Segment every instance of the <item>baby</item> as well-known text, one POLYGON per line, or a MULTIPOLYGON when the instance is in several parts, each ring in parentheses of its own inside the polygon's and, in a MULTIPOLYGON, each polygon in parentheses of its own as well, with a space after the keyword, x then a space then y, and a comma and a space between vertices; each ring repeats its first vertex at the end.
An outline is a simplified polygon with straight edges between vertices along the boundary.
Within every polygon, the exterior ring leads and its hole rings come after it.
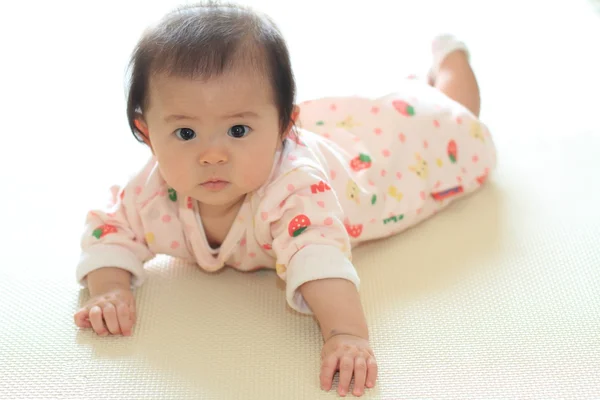
POLYGON ((82 241, 82 254, 76 273, 78 282, 88 289, 91 299, 73 316, 77 327, 93 329, 98 335, 130 335, 137 316, 132 289, 144 283, 144 263, 161 253, 192 261, 209 272, 229 266, 245 272, 271 267, 286 284, 285 298, 292 309, 316 317, 324 339, 320 380, 322 389, 330 391, 334 374, 339 371, 338 394, 345 396, 354 377, 353 395, 359 395, 376 384, 377 367, 359 294, 359 278, 351 260, 351 249, 362 242, 397 234, 438 212, 451 202, 477 190, 495 165, 495 149, 487 128, 479 120, 479 92, 465 45, 449 34, 433 39, 432 62, 428 83, 407 79, 392 93, 380 98, 332 97, 295 104, 295 84, 286 43, 271 18, 241 6, 209 3, 184 7, 171 12, 142 36, 132 56, 127 112, 131 131, 153 153, 149 160, 125 186, 112 188, 112 206, 89 212, 82 241))

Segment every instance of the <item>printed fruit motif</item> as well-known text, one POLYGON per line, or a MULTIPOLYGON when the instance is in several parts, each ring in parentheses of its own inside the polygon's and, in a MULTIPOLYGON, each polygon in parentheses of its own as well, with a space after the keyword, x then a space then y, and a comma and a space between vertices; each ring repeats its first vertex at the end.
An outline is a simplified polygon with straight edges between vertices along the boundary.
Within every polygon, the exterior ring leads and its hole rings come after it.
POLYGON ((321 126, 325 125, 324 124, 324 121, 320 120, 321 121, 317 121, 316 124, 316 125, 321 126))
POLYGON ((351 160, 350 164, 351 168, 355 171, 359 171, 371 167, 372 162, 371 158, 368 155, 360 153, 359 156, 351 160))
POLYGON ((97 237, 95 238, 100 239, 103 237, 108 234, 115 233, 117 232, 117 228, 115 226, 111 225, 106 225, 106 224, 100 226, 93 231, 92 236, 97 237))
POLYGON ((174 189, 170 188, 168 190, 168 194, 171 201, 177 201, 177 193, 174 189))
POLYGON ((357 238, 362 234, 363 226, 364 225, 360 224, 352 225, 346 220, 344 223, 346 229, 349 235, 354 238, 357 238))
POLYGON ((263 246, 262 244, 262 248, 265 250, 272 250, 272 246, 269 244, 264 244, 263 246))
POLYGON ((457 161, 457 146, 455 141, 453 140, 451 140, 448 144, 448 145, 447 149, 449 158, 452 163, 456 163, 457 161))
POLYGON ((400 113, 405 116, 414 116, 415 114, 414 107, 407 103, 407 102, 400 100, 394 100, 392 104, 396 110, 400 113))
POLYGON ((377 200, 377 197, 374 193, 371 199, 371 204, 374 205, 375 205, 377 200))
POLYGON ((302 214, 297 216, 289 223, 288 228, 288 232, 291 237, 297 237, 303 232, 311 225, 311 221, 307 216, 302 214))

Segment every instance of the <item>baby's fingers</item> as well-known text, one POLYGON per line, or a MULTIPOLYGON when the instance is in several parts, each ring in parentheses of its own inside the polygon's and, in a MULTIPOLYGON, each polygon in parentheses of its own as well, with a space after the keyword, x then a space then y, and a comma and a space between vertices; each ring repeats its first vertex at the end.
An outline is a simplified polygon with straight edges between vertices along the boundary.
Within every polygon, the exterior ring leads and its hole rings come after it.
POLYGON ((120 303, 117 307, 117 312, 118 320, 121 330, 121 331, 124 336, 130 336, 133 323, 133 318, 132 320, 133 315, 130 312, 130 306, 124 303, 120 303))
POLYGON ((337 355, 332 354, 334 355, 330 355, 323 359, 320 376, 320 383, 323 390, 329 391, 332 387, 333 377, 337 369, 338 361, 337 355))
POLYGON ((348 393, 351 380, 353 375, 354 367, 354 359, 349 356, 342 356, 340 363, 340 368, 338 388, 338 393, 340 396, 344 396, 348 393))
POLYGON ((137 315, 136 314, 136 305, 135 300, 133 297, 129 305, 130 314, 130 318, 133 324, 134 323, 135 323, 137 315))
POLYGON ((102 313, 102 309, 96 305, 91 308, 89 312, 89 320, 91 323, 93 329, 98 335, 103 336, 107 336, 108 332, 104 324, 102 313))
POLYGON ((117 315, 116 307, 111 303, 106 303, 103 308, 103 314, 106 325, 111 334, 115 335, 116 334, 120 334, 121 332, 117 315))
POLYGON ((370 357, 367 361, 367 372, 366 385, 369 389, 370 388, 374 387, 377 377, 378 373, 378 369, 376 361, 374 357, 370 357))
POLYGON ((365 359, 362 357, 358 357, 355 359, 354 372, 354 385, 353 394, 356 396, 360 396, 364 393, 364 389, 367 371, 367 367, 365 359))
POLYGON ((78 312, 74 314, 74 322, 77 327, 82 328, 91 328, 92 326, 89 320, 89 311, 87 308, 83 308, 78 311, 78 312))

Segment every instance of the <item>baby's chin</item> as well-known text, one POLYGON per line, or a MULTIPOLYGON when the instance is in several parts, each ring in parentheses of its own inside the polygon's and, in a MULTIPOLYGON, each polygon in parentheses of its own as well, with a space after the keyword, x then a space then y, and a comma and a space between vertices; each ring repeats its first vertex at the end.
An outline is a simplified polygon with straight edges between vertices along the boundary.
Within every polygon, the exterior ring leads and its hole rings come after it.
POLYGON ((245 191, 241 191, 237 188, 229 187, 222 190, 216 191, 211 191, 200 189, 196 190, 194 194, 190 196, 203 205, 218 207, 229 207, 237 204, 243 202, 247 194, 245 191))
POLYGON ((242 185, 233 182, 229 182, 226 187, 203 187, 202 185, 198 185, 188 192, 189 196, 201 204, 213 207, 232 207, 243 202, 248 194, 252 193, 259 189, 262 185, 252 185, 252 182, 246 182, 242 185))

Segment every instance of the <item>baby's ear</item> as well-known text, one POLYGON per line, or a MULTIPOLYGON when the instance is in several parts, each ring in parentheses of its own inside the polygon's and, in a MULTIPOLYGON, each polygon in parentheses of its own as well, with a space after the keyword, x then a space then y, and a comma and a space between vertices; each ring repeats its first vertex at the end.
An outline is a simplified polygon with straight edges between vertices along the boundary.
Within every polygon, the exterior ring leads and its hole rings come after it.
POLYGON ((290 136, 295 134, 294 130, 294 126, 298 120, 298 117, 300 113, 300 108, 296 105, 294 105, 291 115, 290 122, 287 128, 284 132, 282 136, 282 140, 284 140, 290 136))
POLYGON ((300 115, 300 110, 298 106, 294 104, 293 109, 291 116, 291 119, 293 123, 296 123, 298 121, 299 113, 300 115))
POLYGON ((149 137, 149 132, 147 124, 144 119, 142 115, 138 114, 137 114, 135 119, 134 120, 134 125, 137 131, 137 134, 138 138, 142 140, 145 144, 149 146, 152 151, 152 146, 149 137))

